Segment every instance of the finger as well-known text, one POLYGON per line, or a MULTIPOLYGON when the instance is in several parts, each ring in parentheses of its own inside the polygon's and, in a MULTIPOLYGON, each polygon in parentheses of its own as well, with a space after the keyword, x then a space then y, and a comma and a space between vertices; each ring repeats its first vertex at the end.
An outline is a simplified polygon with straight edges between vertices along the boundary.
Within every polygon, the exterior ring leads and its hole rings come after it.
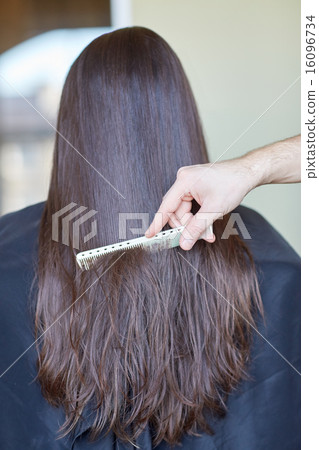
POLYGON ((214 243, 216 239, 216 237, 213 233, 211 236, 211 237, 204 238, 205 241, 209 243, 214 243))
MULTIPOLYGON (((194 215, 190 212, 186 212, 183 214, 182 208, 182 204, 181 206, 176 213, 171 216, 168 222, 169 224, 172 228, 181 226, 185 225, 190 221, 193 216, 194 215)), ((216 238, 213 232, 212 226, 211 225, 207 231, 200 237, 204 240, 209 243, 211 243, 215 242, 216 238), (206 234, 205 238, 203 236, 206 234)), ((191 209, 185 206, 184 209, 186 211, 191 209)))
MULTIPOLYGON (((209 243, 211 243, 215 242, 216 238, 216 237, 213 232, 213 228, 211 224, 200 237, 202 239, 209 243)), ((186 213, 181 220, 182 225, 185 225, 190 222, 191 218, 195 216, 191 213, 186 213)))
MULTIPOLYGON (((182 234, 180 241, 180 245, 182 249, 186 250, 190 250, 193 246, 198 238, 202 235, 215 220, 223 215, 219 212, 212 212, 203 204, 199 211, 191 218, 185 227, 182 234)), ((212 232, 207 235, 205 235, 204 239, 209 241, 214 240, 213 234, 212 232)))
POLYGON ((183 200, 180 205, 175 212, 175 216, 178 218, 182 225, 185 225, 189 219, 190 216, 192 216, 191 212, 190 212, 192 208, 192 202, 190 201, 185 201, 183 200))
POLYGON ((170 218, 170 215, 176 211, 182 202, 181 195, 184 194, 184 188, 178 180, 172 186, 165 196, 149 228, 145 233, 146 237, 151 237, 161 231, 170 218))
POLYGON ((190 212, 185 214, 184 215, 181 220, 182 225, 187 225, 193 216, 194 215, 190 212))
POLYGON ((172 229, 173 228, 179 227, 183 225, 179 219, 176 215, 177 214, 172 213, 169 218, 168 223, 172 229))
POLYGON ((175 227, 181 226, 186 224, 189 219, 188 215, 190 214, 192 216, 191 212, 190 211, 192 207, 192 202, 190 201, 185 201, 183 200, 180 205, 175 212, 175 213, 172 214, 171 218, 168 223, 172 226, 170 223, 170 220, 175 227))

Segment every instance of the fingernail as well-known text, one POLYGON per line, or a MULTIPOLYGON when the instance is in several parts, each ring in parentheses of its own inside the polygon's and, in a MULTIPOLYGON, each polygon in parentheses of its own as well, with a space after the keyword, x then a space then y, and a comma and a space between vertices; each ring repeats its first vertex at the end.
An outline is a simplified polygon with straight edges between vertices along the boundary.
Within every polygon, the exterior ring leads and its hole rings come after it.
POLYGON ((194 240, 189 239, 185 239, 182 241, 183 249, 186 250, 190 250, 193 246, 195 242, 194 240))

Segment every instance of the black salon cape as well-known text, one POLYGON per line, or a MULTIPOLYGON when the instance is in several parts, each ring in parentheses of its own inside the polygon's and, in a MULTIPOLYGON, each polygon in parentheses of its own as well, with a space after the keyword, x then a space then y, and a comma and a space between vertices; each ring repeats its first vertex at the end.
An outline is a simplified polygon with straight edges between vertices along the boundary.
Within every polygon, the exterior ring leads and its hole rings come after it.
MULTIPOLYGON (((265 310, 265 326, 260 323, 257 328, 264 338, 255 333, 250 372, 251 380, 243 382, 229 398, 227 416, 212 423, 215 431, 214 437, 204 434, 200 437, 183 436, 182 449, 207 450, 296 450, 300 448, 300 362, 300 261, 298 256, 277 232, 255 211, 241 206, 237 208, 252 238, 246 241, 253 253, 259 276, 261 293, 265 310)), ((64 420, 63 409, 51 407, 42 396, 38 383, 33 380, 36 375, 36 352, 33 343, 32 322, 28 304, 28 295, 33 274, 33 262, 36 250, 39 222, 44 202, 1 217, 0 220, 0 374, 4 373, 0 379, 0 449, 10 450, 49 449, 133 450, 134 446, 121 443, 115 438, 113 433, 93 443, 88 442, 88 430, 92 421, 92 414, 86 409, 85 418, 78 427, 73 437, 56 440, 56 432, 64 420)), ((152 449, 151 431, 148 427, 139 438, 137 444, 143 450, 152 449)), ((163 442, 156 449, 169 449, 167 443, 163 442)))

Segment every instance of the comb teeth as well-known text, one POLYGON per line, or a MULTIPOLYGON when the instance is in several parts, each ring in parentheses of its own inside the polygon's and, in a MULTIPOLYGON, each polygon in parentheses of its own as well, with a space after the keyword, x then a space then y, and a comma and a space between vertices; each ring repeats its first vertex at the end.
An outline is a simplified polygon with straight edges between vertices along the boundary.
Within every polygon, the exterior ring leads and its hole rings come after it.
POLYGON ((94 249, 79 253, 76 256, 77 263, 82 270, 89 270, 99 258, 111 253, 130 250, 134 248, 140 248, 161 250, 175 247, 179 245, 179 239, 182 232, 185 227, 183 226, 175 228, 169 230, 163 231, 151 238, 146 238, 145 236, 114 244, 94 249))

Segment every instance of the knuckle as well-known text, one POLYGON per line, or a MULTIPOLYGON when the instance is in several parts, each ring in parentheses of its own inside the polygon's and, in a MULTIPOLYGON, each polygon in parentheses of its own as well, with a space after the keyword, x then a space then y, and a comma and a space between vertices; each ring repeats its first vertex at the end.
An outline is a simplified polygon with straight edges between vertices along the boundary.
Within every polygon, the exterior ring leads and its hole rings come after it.
POLYGON ((179 168, 177 172, 177 178, 179 178, 183 175, 184 175, 187 169, 187 166, 183 166, 179 168))
POLYGON ((194 238, 196 238, 201 235, 203 231, 201 226, 195 223, 188 227, 187 226, 189 234, 194 238))

